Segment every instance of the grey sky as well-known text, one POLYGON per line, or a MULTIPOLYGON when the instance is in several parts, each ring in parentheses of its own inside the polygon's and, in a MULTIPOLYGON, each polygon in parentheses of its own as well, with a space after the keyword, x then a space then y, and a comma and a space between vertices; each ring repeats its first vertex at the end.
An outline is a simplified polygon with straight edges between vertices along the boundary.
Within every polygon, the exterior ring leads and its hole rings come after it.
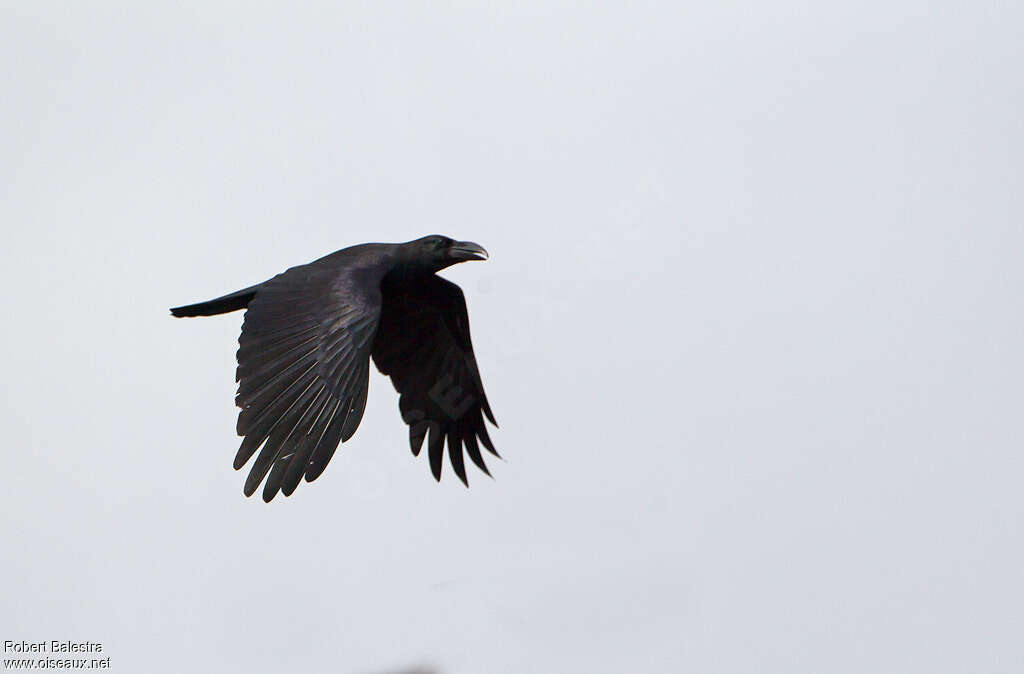
POLYGON ((0 219, 7 233, 0 275, 5 291, 2 529, 0 639, 101 640, 116 672, 384 671, 421 666, 443 672, 1021 672, 1024 377, 1021 300, 1024 13, 1013 3, 894 2, 824 3, 418 3, 31 3, 0 7, 0 219), (241 316, 172 321, 166 308, 223 294, 355 242, 408 240, 434 231, 483 243, 493 259, 444 272, 465 289, 484 383, 501 428, 492 434, 505 459, 464 489, 449 471, 437 486, 424 459, 410 457, 392 385, 373 370, 364 422, 318 481, 271 505, 241 496, 244 475, 230 470, 235 448, 234 357, 241 316))

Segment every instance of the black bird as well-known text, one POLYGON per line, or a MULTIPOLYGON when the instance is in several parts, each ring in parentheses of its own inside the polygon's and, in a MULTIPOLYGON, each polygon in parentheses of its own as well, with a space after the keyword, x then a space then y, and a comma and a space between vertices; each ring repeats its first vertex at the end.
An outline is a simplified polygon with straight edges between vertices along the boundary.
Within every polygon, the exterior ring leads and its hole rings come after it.
POLYGON ((320 476, 339 444, 354 435, 365 409, 370 357, 382 374, 389 375, 400 396, 399 405, 403 420, 409 425, 411 451, 417 456, 426 437, 431 471, 440 482, 445 441, 453 470, 468 487, 462 449, 489 476, 478 444, 498 457, 485 426, 484 415, 497 427, 485 394, 471 344, 467 309, 461 288, 434 273, 459 262, 487 259, 488 253, 479 245, 435 235, 400 244, 370 243, 342 249, 308 264, 294 267, 263 283, 209 301, 170 309, 175 317, 208 316, 246 309, 239 341, 236 404, 241 408, 236 430, 243 438, 233 464, 237 471, 262 447, 245 482, 244 493, 250 497, 264 479, 263 500, 269 502, 279 491, 290 497, 303 476, 308 483, 320 476))

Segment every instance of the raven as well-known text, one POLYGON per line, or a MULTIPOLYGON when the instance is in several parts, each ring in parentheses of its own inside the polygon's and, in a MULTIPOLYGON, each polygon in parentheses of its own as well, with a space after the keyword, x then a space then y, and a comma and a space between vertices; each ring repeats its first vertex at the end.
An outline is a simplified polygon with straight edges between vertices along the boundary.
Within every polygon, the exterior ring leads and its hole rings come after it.
POLYGON ((408 424, 411 452, 417 457, 427 437, 429 464, 435 480, 440 481, 445 441, 453 471, 468 486, 462 448, 478 468, 489 475, 478 442, 498 457, 485 426, 484 415, 497 427, 486 397, 471 344, 467 308, 461 288, 434 273, 464 260, 487 260, 488 254, 479 244, 433 235, 400 244, 370 243, 345 248, 305 265, 293 267, 265 282, 212 300, 170 309, 175 317, 209 316, 245 309, 237 356, 237 432, 243 438, 233 464, 237 471, 262 447, 245 482, 244 493, 250 497, 266 478, 262 498, 269 503, 279 491, 290 497, 303 476, 308 483, 320 476, 338 447, 355 433, 365 409, 370 358, 382 374, 388 375, 400 395, 399 406, 403 421, 408 424))

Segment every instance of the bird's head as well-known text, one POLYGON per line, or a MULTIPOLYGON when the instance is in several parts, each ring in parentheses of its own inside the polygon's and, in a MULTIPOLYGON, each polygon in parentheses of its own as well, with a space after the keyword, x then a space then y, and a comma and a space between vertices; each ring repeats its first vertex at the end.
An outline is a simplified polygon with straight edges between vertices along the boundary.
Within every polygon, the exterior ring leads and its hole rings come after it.
POLYGON ((458 263, 473 260, 486 260, 489 256, 487 252, 482 246, 470 241, 457 241, 443 235, 431 235, 403 244, 404 254, 409 263, 425 270, 435 272, 458 263))

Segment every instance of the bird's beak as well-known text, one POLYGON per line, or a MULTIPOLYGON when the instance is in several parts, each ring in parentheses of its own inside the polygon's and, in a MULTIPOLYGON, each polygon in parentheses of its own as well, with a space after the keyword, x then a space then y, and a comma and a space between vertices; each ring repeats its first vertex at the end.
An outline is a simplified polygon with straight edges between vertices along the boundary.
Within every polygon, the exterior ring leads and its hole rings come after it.
POLYGON ((449 256, 460 261, 475 260, 485 260, 489 258, 487 251, 481 246, 473 242, 465 241, 461 241, 452 243, 449 249, 449 256))

